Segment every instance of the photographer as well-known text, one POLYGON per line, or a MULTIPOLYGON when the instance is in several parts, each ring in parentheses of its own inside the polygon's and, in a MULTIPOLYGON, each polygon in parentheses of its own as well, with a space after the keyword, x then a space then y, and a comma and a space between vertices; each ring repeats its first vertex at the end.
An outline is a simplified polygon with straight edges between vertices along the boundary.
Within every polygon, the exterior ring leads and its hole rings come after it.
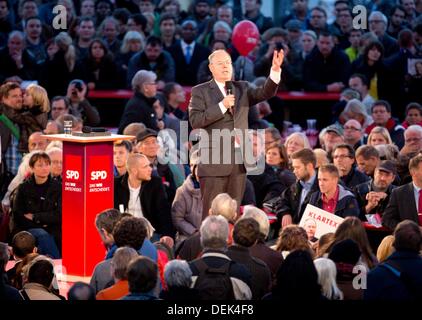
POLYGON ((87 95, 87 87, 83 80, 75 79, 70 82, 68 87, 66 96, 70 100, 71 104, 70 108, 69 113, 77 117, 82 118, 84 125, 91 126, 95 126, 99 125, 100 121, 100 117, 98 111, 95 107, 90 104, 86 97, 87 95))

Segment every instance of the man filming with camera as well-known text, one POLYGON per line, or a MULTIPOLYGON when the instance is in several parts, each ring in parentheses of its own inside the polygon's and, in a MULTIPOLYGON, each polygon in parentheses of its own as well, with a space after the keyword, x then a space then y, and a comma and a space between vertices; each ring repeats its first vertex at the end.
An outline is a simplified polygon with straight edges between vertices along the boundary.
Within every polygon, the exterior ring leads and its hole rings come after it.
POLYGON ((83 124, 89 126, 96 126, 100 124, 100 118, 98 110, 93 106, 89 102, 86 97, 87 95, 87 86, 83 81, 78 79, 74 79, 69 83, 66 96, 69 100, 71 105, 69 111, 73 116, 81 118, 83 120, 83 124))

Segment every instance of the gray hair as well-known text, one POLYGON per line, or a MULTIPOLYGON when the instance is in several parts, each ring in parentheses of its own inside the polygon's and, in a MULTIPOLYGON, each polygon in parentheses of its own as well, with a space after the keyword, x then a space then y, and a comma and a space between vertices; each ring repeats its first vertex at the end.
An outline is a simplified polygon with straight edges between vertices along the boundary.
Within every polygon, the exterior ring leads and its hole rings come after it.
POLYGON ((321 286, 321 290, 323 295, 330 300, 343 300, 343 294, 340 290, 337 285, 336 280, 337 271, 335 263, 331 260, 327 258, 319 258, 313 261, 316 269, 318 273, 318 281, 321 286))
POLYGON ((295 137, 299 137, 303 142, 304 146, 304 149, 312 149, 310 145, 309 141, 307 137, 304 133, 300 132, 294 132, 288 136, 285 141, 284 145, 285 145, 286 148, 288 144, 291 139, 295 137))
POLYGON ((119 280, 126 280, 127 278, 127 274, 128 266, 131 260, 134 258, 138 256, 138 252, 134 249, 130 247, 121 247, 117 249, 111 261, 111 267, 112 273, 115 278, 119 280))
POLYGON ((313 38, 315 42, 317 40, 317 36, 315 32, 312 30, 307 30, 302 33, 302 38, 305 35, 307 35, 313 38))
POLYGON ((379 18, 383 21, 386 26, 387 26, 388 22, 388 19, 387 18, 382 12, 378 11, 373 11, 369 16, 368 21, 369 21, 374 18, 379 18))
POLYGON ((230 55, 229 54, 226 50, 220 49, 218 50, 216 50, 211 53, 208 57, 209 64, 212 64, 212 61, 215 55, 220 52, 222 51, 226 53, 229 58, 231 59, 230 55))
POLYGON ((222 28, 226 30, 231 36, 232 32, 232 29, 227 22, 223 21, 220 20, 215 23, 213 27, 213 32, 217 32, 215 31, 219 28, 222 28))
POLYGON ((55 153, 58 153, 63 154, 63 150, 60 148, 53 145, 51 146, 49 145, 51 144, 47 145, 51 147, 45 148, 47 149, 45 151, 49 156, 55 153))
POLYGON ((123 39, 122 44, 120 48, 120 52, 122 53, 126 53, 129 52, 129 45, 130 41, 139 41, 141 44, 141 50, 144 48, 145 44, 145 39, 143 35, 137 31, 128 31, 125 35, 123 39))
POLYGON ((364 116, 365 118, 365 120, 368 116, 365 107, 363 103, 357 99, 352 99, 348 101, 345 108, 343 112, 345 113, 350 112, 360 114, 364 116))
POLYGON ((210 210, 212 215, 220 215, 222 216, 229 221, 234 221, 236 217, 237 213, 237 204, 236 200, 235 200, 226 193, 221 193, 216 196, 212 201, 210 210))
POLYGON ((258 222, 259 226, 260 233, 264 238, 264 239, 268 236, 270 227, 269 220, 266 213, 262 210, 254 206, 250 205, 246 205, 243 210, 243 214, 239 220, 245 219, 247 218, 251 218, 258 222))
POLYGON ((157 80, 157 75, 152 71, 143 70, 139 70, 133 77, 131 82, 133 91, 142 91, 141 89, 143 85, 149 82, 153 82, 157 80))
POLYGON ((188 263, 184 260, 172 260, 167 263, 165 267, 164 274, 164 279, 166 283, 169 287, 190 287, 192 281, 191 276, 192 278, 192 272, 190 268, 188 263))
POLYGON ((224 217, 211 215, 206 218, 202 223, 200 229, 200 241, 203 249, 225 249, 227 245, 227 242, 229 234, 229 228, 228 221, 224 217))
POLYGON ((25 38, 25 36, 23 32, 16 30, 9 33, 8 40, 9 41, 13 38, 17 36, 22 40, 26 39, 25 38))
POLYGON ((418 133, 422 138, 422 127, 419 125, 411 125, 405 130, 404 135, 406 138, 406 133, 410 132, 414 132, 418 133))

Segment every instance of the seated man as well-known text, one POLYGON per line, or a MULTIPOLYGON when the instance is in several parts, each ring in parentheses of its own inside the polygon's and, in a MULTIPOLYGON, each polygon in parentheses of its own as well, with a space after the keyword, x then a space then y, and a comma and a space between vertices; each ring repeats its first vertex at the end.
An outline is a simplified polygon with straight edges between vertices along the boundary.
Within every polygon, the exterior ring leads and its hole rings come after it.
POLYGON ((313 151, 309 149, 303 149, 296 152, 291 155, 293 171, 297 179, 297 182, 284 191, 280 197, 279 200, 277 212, 278 218, 281 219, 281 226, 283 227, 293 223, 297 225, 300 221, 304 211, 312 193, 319 190, 316 168, 316 157, 313 151))
POLYGON ((388 204, 383 216, 382 217, 382 224, 393 231, 399 223, 404 220, 411 220, 422 226, 422 191, 421 193, 422 185, 422 155, 420 154, 411 159, 409 163, 409 170, 412 178, 412 182, 399 187, 393 190, 388 204))
POLYGON ((404 131, 405 144, 403 147, 400 151, 401 154, 407 154, 416 153, 422 150, 422 127, 419 125, 411 125, 404 131))
POLYGON ((396 165, 392 161, 387 160, 383 161, 376 167, 373 179, 356 186, 355 192, 361 212, 360 219, 364 221, 366 220, 371 221, 378 225, 381 223, 381 218, 389 201, 391 193, 394 188, 393 182, 397 173, 396 165))
POLYGON ((379 100, 373 103, 371 110, 374 122, 365 129, 365 133, 368 134, 371 132, 374 127, 378 126, 385 127, 389 131, 392 141, 401 149, 404 145, 404 128, 392 117, 390 104, 386 101, 382 100, 379 100))
POLYGON ((227 246, 227 242, 229 235, 229 228, 227 220, 221 216, 216 216, 210 215, 202 223, 200 230, 201 244, 204 249, 203 256, 189 263, 192 273, 193 288, 199 290, 201 300, 226 299, 247 300, 253 298, 250 287, 251 279, 251 274, 243 265, 232 261, 225 253, 227 246), (211 270, 226 270, 223 275, 228 273, 229 279, 232 285, 227 284, 223 278, 213 273, 209 278, 207 270, 211 272, 211 270), (210 283, 212 275, 214 277, 214 281, 210 283))
POLYGON ((344 218, 348 216, 359 216, 359 206, 353 193, 347 190, 341 185, 339 183, 339 173, 337 168, 331 164, 320 166, 318 173, 318 180, 320 191, 313 192, 308 203, 329 212, 341 217, 344 218))
POLYGON ((394 245, 395 251, 387 260, 370 271, 368 275, 367 286, 364 295, 364 300, 415 301, 421 301, 422 293, 422 273, 419 271, 422 270, 422 259, 419 253, 422 246, 422 234, 419 226, 413 221, 406 220, 398 224, 394 232, 394 245))
POLYGON ((359 184, 366 182, 370 179, 367 175, 357 170, 355 163, 355 154, 354 150, 352 146, 347 144, 339 144, 334 147, 332 154, 333 162, 339 171, 341 182, 346 188, 352 189, 359 184))
POLYGON ((114 186, 114 207, 122 212, 125 211, 136 217, 145 217, 151 224, 155 230, 152 239, 153 242, 158 240, 163 236, 167 236, 174 237, 174 230, 171 217, 170 204, 166 195, 161 177, 152 176, 152 170, 151 163, 145 155, 141 154, 131 154, 128 159, 127 164, 128 172, 124 175, 115 179, 114 186))

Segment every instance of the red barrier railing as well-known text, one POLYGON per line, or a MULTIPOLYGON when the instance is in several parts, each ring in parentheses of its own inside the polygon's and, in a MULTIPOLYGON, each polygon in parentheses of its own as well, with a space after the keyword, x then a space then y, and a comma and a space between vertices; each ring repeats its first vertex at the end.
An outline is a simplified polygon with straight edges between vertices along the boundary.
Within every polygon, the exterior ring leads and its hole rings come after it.
MULTIPOLYGON (((276 95, 284 100, 289 101, 337 101, 341 95, 338 93, 312 92, 301 92, 293 91, 291 92, 280 92, 276 95)), ((134 93, 130 90, 96 90, 89 92, 88 97, 94 99, 130 99, 134 93)), ((186 95, 186 102, 181 106, 184 111, 187 107, 189 102, 191 91, 191 87, 184 87, 186 95)))

